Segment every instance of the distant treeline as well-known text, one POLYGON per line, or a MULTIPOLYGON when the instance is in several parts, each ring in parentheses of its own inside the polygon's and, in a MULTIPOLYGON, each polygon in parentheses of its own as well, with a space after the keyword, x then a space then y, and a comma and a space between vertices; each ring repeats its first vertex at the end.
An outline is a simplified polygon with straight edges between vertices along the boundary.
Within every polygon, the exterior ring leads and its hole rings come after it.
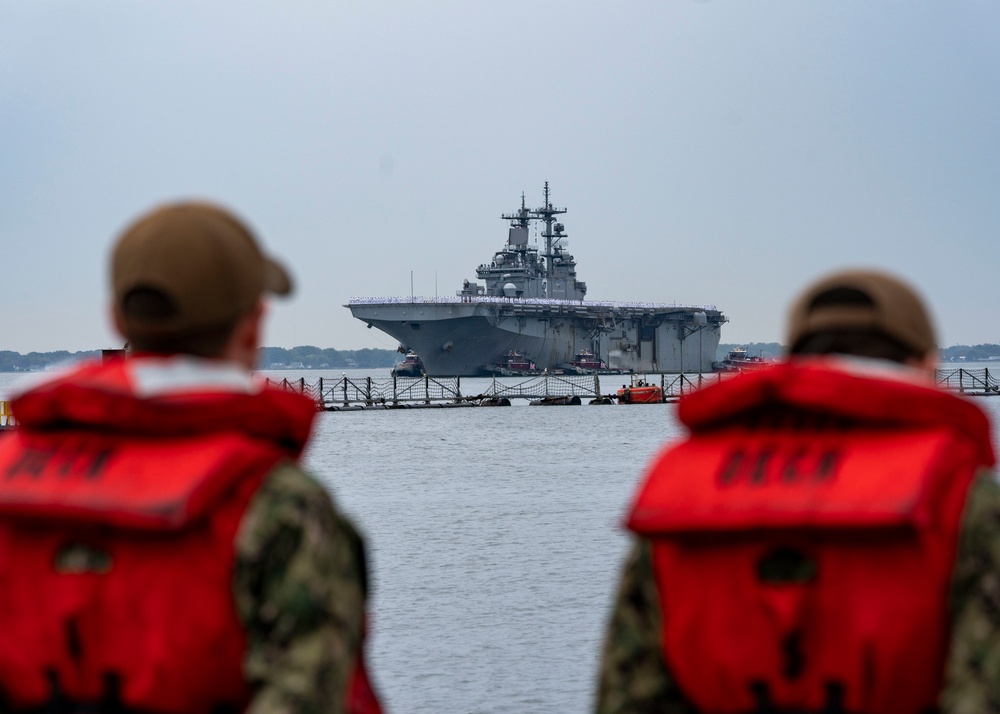
MULTIPOLYGON (((360 369, 389 368, 402 359, 396 350, 377 349, 341 350, 311 346, 300 346, 289 349, 276 347, 265 347, 260 349, 259 366, 263 369, 360 369)), ((21 353, 10 351, 0 351, 0 372, 41 371, 59 363, 99 357, 101 352, 97 350, 72 352, 66 351, 21 353)), ((973 346, 957 345, 941 349, 941 360, 948 362, 973 362, 1000 361, 1000 344, 982 344, 973 346)), ((750 355, 776 359, 784 354, 784 346, 775 342, 765 343, 728 343, 719 345, 717 359, 721 360, 731 350, 737 347, 745 348, 750 355)))
MULTIPOLYGON (((1000 360, 1000 345, 994 344, 980 344, 975 346, 958 345, 940 349, 940 360, 947 362, 977 362, 996 361, 1000 360)), ((778 343, 763 343, 719 344, 718 359, 722 359, 731 350, 737 347, 742 347, 752 356, 761 356, 767 358, 774 358, 781 357, 785 350, 784 346, 778 343)))
POLYGON ((953 346, 941 349, 940 353, 942 361, 957 361, 978 362, 993 361, 1000 360, 1000 345, 996 344, 982 344, 973 346, 959 345, 953 346))
MULTIPOLYGON (((402 359, 401 355, 394 350, 376 349, 349 350, 323 349, 312 346, 301 346, 289 349, 274 347, 260 348, 259 366, 263 369, 280 369, 285 368, 304 369, 344 369, 389 368, 402 359)), ((45 352, 32 352, 23 355, 12 351, 0 351, 0 372, 15 372, 42 371, 49 367, 60 363, 100 357, 101 350, 72 352, 65 351, 45 352)))
POLYGON ((98 350, 73 352, 64 351, 46 352, 31 352, 24 355, 11 351, 0 351, 0 372, 40 371, 50 366, 69 361, 77 361, 89 358, 97 358, 102 353, 98 350))
POLYGON ((348 350, 324 349, 313 346, 300 346, 289 349, 274 347, 265 347, 260 350, 259 364, 262 369, 355 369, 390 368, 403 357, 395 350, 377 349, 348 350))

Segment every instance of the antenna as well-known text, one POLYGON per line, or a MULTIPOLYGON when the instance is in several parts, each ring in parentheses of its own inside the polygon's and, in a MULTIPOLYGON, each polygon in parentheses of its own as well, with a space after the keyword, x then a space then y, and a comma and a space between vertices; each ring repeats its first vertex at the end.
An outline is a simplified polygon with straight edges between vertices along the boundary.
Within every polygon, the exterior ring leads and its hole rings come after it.
POLYGON ((522 191, 521 202, 521 207, 515 213, 509 214, 502 214, 501 218, 511 222, 511 227, 527 229, 529 221, 532 217, 531 213, 526 206, 525 195, 522 191))
POLYGON ((529 239, 529 223, 533 217, 526 205, 526 201, 524 193, 522 192, 520 208, 515 213, 502 214, 501 218, 510 222, 507 245, 518 250, 526 250, 529 239))
POLYGON ((553 233, 554 216, 566 213, 566 208, 554 208, 550 201, 550 193, 549 184, 547 180, 544 184, 544 203, 543 207, 530 211, 531 216, 542 220, 545 224, 545 230, 542 234, 546 242, 545 252, 546 264, 545 268, 546 280, 546 297, 551 284, 553 261, 553 238, 559 239, 567 235, 563 233, 561 223, 557 231, 553 233))

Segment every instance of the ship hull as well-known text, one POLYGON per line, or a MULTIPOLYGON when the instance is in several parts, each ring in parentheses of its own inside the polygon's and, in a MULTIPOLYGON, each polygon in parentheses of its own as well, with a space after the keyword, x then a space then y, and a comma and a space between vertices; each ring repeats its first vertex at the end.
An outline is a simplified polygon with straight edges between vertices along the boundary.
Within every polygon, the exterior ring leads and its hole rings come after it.
POLYGON ((540 369, 552 369, 572 361, 581 350, 589 350, 607 363, 608 369, 649 373, 710 372, 720 337, 720 326, 726 319, 712 309, 674 306, 627 307, 609 303, 585 303, 581 301, 440 300, 369 299, 348 304, 353 316, 397 339, 404 348, 419 353, 428 376, 475 376, 484 374, 512 350, 525 354, 540 369))

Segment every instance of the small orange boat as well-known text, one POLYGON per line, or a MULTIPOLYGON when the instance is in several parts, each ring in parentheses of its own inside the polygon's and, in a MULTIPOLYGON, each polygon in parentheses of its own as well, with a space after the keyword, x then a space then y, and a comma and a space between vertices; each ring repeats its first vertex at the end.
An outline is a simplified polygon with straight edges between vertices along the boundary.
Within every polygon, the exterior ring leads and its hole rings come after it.
POLYGON ((623 386, 617 393, 619 404, 656 403, 661 403, 664 401, 663 396, 663 392, 660 386, 649 384, 643 381, 640 381, 630 386, 623 386))

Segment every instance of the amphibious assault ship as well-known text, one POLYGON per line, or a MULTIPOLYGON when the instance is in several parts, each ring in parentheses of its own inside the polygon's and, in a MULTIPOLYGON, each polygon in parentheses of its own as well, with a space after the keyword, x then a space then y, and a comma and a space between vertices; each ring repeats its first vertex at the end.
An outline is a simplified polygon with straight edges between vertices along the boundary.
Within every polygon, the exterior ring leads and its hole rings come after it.
POLYGON ((347 306, 353 316, 399 340, 402 351, 412 350, 421 357, 427 376, 474 376, 491 373, 511 351, 524 355, 540 369, 557 370, 571 363, 577 354, 588 350, 612 369, 645 373, 710 372, 726 317, 713 306, 601 301, 585 301, 587 285, 577 279, 575 258, 568 252, 566 226, 555 219, 567 209, 552 207, 548 182, 544 183, 544 206, 529 210, 522 195, 520 210, 500 217, 510 223, 506 245, 475 272, 482 283, 465 281, 454 297, 430 298, 422 297, 352 298, 347 306), (529 243, 529 229, 533 221, 542 224, 543 249, 529 243))

